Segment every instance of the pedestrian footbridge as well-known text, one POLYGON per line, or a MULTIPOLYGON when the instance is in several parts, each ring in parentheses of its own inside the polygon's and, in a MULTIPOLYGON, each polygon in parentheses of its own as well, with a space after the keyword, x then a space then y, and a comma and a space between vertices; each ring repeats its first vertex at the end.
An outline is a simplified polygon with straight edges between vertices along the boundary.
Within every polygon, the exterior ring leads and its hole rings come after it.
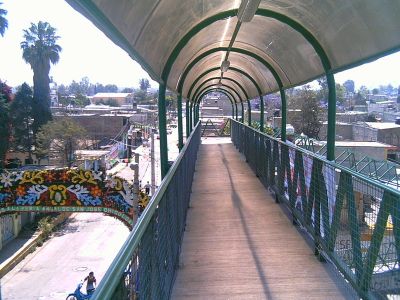
POLYGON ((158 98, 158 123, 160 135, 160 156, 163 181, 104 277, 92 299, 330 299, 351 298, 380 299, 390 295, 399 295, 400 227, 400 193, 396 187, 335 162, 336 85, 335 74, 371 61, 400 50, 400 2, 395 0, 349 0, 345 1, 279 0, 156 0, 140 1, 66 0, 78 11, 88 18, 113 41, 137 61, 159 85, 158 98), (298 147, 286 140, 287 111, 286 90, 309 82, 320 77, 326 85, 327 119, 327 134, 326 157, 298 147), (202 141, 199 105, 205 96, 213 92, 224 94, 231 101, 230 143, 202 141), (177 95, 177 111, 180 155, 171 168, 168 163, 166 95, 167 88, 177 95), (265 134, 264 95, 273 93, 280 97, 281 126, 279 139, 265 134), (186 112, 186 141, 184 137, 183 103, 184 99, 186 112), (257 125, 252 118, 252 109, 259 107, 257 125))
POLYGON ((192 134, 103 279, 95 295, 96 299, 325 299, 341 299, 378 298, 399 293, 397 284, 400 247, 399 238, 399 191, 297 146, 288 144, 231 119, 231 138, 201 138, 201 123, 197 124, 192 134), (366 199, 372 199, 369 209, 365 209, 366 199))

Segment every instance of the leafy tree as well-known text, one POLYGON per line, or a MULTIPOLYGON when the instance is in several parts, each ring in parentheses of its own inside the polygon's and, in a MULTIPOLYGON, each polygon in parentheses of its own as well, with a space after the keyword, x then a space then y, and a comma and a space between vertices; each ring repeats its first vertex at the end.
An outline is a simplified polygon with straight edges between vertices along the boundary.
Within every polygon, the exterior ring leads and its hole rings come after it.
POLYGON ((327 78, 324 76, 318 79, 317 80, 320 87, 320 92, 319 90, 318 96, 319 100, 324 100, 322 101, 327 102, 328 100, 328 87, 327 78))
POLYGON ((316 93, 306 87, 301 93, 303 100, 301 108, 302 114, 301 112, 302 122, 302 129, 301 131, 309 137, 314 138, 318 138, 319 132, 322 125, 322 111, 319 105, 319 101, 317 100, 316 93))
POLYGON ((378 121, 376 116, 372 114, 368 114, 365 119, 365 122, 376 122, 378 121))
MULTIPOLYGON (((7 10, 1 9, 0 7, 0 35, 3 36, 4 36, 5 31, 8 27, 8 22, 6 18, 5 17, 7 14, 7 10)), ((0 5, 4 4, 0 2, 0 5)))
POLYGON ((119 92, 118 91, 118 87, 114 84, 107 84, 104 88, 104 92, 113 93, 119 92))
POLYGON ((354 93, 355 89, 355 84, 353 80, 346 80, 343 84, 343 85, 345 88, 347 93, 354 93))
POLYGON ((59 60, 59 52, 61 52, 61 47, 56 43, 59 38, 56 34, 56 29, 46 22, 39 21, 38 24, 31 23, 31 27, 24 30, 24 36, 25 40, 20 44, 23 51, 23 59, 30 64, 34 74, 33 77, 34 88, 33 97, 33 110, 34 120, 32 128, 35 133, 38 131, 39 127, 52 119, 50 108, 50 82, 49 73, 51 65, 57 63, 59 60))
POLYGON ((61 160, 62 165, 66 165, 70 168, 75 160, 74 153, 82 142, 82 140, 86 138, 86 133, 85 129, 71 119, 69 118, 63 118, 57 120, 51 121, 41 127, 36 137, 36 154, 40 157, 44 157, 53 155, 61 160))
POLYGON ((374 88, 372 91, 372 94, 375 95, 379 94, 379 89, 378 88, 374 88))
POLYGON ((150 86, 149 80, 145 78, 141 78, 139 81, 139 86, 140 90, 145 91, 147 94, 147 90, 151 87, 150 86))
POLYGON ((5 160, 5 156, 8 150, 9 146, 10 136, 11 130, 10 121, 9 108, 11 100, 12 100, 11 95, 11 89, 8 85, 1 81, 0 82, 0 169, 4 168, 5 160))
POLYGON ((343 105, 344 105, 345 99, 345 95, 346 87, 345 89, 344 85, 340 85, 338 82, 336 85, 336 100, 338 104, 343 105))
POLYGON ((140 89, 134 92, 134 99, 135 99, 137 103, 143 103, 146 99, 146 92, 140 89))
POLYGON ((124 88, 122 91, 122 93, 133 93, 134 91, 134 89, 132 88, 124 88))
POLYGON ((33 132, 31 131, 31 127, 33 119, 32 112, 32 106, 33 98, 32 91, 28 84, 24 83, 18 90, 12 103, 10 108, 11 114, 13 133, 13 148, 16 149, 28 152, 31 160, 31 150, 33 142, 33 132))

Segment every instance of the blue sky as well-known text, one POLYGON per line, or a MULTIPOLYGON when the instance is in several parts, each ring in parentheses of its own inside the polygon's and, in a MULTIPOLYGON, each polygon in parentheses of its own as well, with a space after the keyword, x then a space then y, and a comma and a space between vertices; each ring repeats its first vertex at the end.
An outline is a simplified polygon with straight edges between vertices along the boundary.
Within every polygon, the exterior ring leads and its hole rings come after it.
MULTIPOLYGON (((57 34, 61 37, 59 43, 63 49, 60 55, 60 62, 52 68, 50 74, 57 83, 69 84, 73 80, 78 81, 86 75, 92 83, 115 84, 120 87, 137 87, 140 78, 150 78, 145 71, 122 50, 111 41, 89 21, 73 9, 63 0, 0 0, 3 4, 2 8, 8 11, 7 18, 9 22, 9 27, 4 37, 0 37, 0 47, 2 55, 0 62, 0 79, 12 86, 20 85, 23 81, 32 84, 33 74, 29 65, 23 61, 20 43, 23 39, 22 30, 30 27, 31 22, 36 23, 40 20, 48 22, 57 29, 57 34)), ((396 53, 360 67, 336 74, 335 78, 338 83, 342 83, 348 79, 355 80, 356 90, 362 85, 372 88, 391 83, 395 87, 400 86, 400 53, 396 53)), ((151 81, 152 87, 157 87, 157 83, 151 81)))

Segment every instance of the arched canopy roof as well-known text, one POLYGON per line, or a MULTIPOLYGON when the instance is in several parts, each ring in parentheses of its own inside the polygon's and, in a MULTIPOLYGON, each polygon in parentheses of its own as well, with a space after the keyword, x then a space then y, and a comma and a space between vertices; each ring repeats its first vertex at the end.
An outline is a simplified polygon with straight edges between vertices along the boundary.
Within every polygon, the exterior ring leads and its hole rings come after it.
MULTIPOLYGON (((107 35, 138 61, 154 80, 166 83, 169 89, 181 93, 184 98, 188 97, 190 88, 199 75, 212 68, 219 67, 227 55, 231 67, 243 70, 259 85, 262 94, 268 93, 303 83, 329 72, 335 72, 373 60, 400 49, 400 1, 388 0, 294 0, 261 0, 254 17, 250 22, 241 22, 237 16, 241 0, 150 0, 142 1, 120 0, 66 0, 75 8, 86 16, 107 35), (193 61, 207 53, 191 67, 187 70, 193 61), (228 51, 235 48, 241 51, 228 51)), ((247 77, 229 71, 222 73, 217 71, 206 74, 197 85, 212 77, 223 76, 237 80, 246 90, 249 98, 259 97, 259 92, 247 77)))

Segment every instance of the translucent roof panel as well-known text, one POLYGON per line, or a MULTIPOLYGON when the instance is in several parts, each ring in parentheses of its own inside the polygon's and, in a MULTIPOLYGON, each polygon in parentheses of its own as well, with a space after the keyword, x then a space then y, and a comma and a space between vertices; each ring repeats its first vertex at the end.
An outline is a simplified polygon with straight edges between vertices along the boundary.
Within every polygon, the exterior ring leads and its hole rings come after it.
POLYGON ((308 0, 300 0, 296 1, 288 0, 262 0, 259 7, 268 9, 278 12, 295 20, 301 24, 311 32, 321 44, 327 53, 333 69, 337 69, 347 65, 392 49, 399 49, 400 43, 400 1, 396 0, 326 0, 322 1, 308 0))
MULTIPOLYGON (((274 78, 267 68, 254 58, 240 54, 232 52, 229 57, 230 62, 230 66, 244 71, 256 81, 260 87, 262 94, 268 93, 278 88, 278 86, 274 78)), ((218 67, 221 65, 221 61, 225 54, 225 52, 217 52, 199 61, 192 69, 187 76, 183 90, 184 97, 186 97, 191 84, 196 78, 206 70, 208 70, 214 67, 218 67)), ((248 85, 248 93, 250 98, 255 98, 259 96, 257 89, 254 85, 248 85)), ((227 73, 228 75, 231 71, 229 69, 227 73)), ((172 73, 175 74, 173 67, 172 73)))
MULTIPOLYGON (((371 60, 400 49, 400 0, 394 0, 271 0, 262 0, 256 15, 250 23, 242 23, 232 47, 251 52, 261 57, 271 65, 279 77, 284 87, 301 84, 325 73, 323 66, 334 72, 371 60), (320 57, 325 55, 326 59, 322 64, 320 57)), ((176 91, 178 82, 190 62, 199 55, 210 49, 218 47, 227 47, 230 43, 238 20, 235 15, 240 4, 241 0, 148 0, 144 1, 120 0, 66 0, 76 9, 86 16, 108 36, 139 62, 152 78, 160 82, 169 57, 175 57, 167 82, 169 88, 176 91)), ((264 94, 277 90, 278 86, 272 73, 258 61, 243 54, 232 53, 228 56, 232 64, 252 75, 259 84, 264 94)), ((218 66, 221 62, 221 52, 218 60, 214 54, 198 62, 188 75, 183 88, 183 97, 196 77, 209 68, 218 66)), ((250 91, 252 98, 259 95, 255 89, 250 91)))

